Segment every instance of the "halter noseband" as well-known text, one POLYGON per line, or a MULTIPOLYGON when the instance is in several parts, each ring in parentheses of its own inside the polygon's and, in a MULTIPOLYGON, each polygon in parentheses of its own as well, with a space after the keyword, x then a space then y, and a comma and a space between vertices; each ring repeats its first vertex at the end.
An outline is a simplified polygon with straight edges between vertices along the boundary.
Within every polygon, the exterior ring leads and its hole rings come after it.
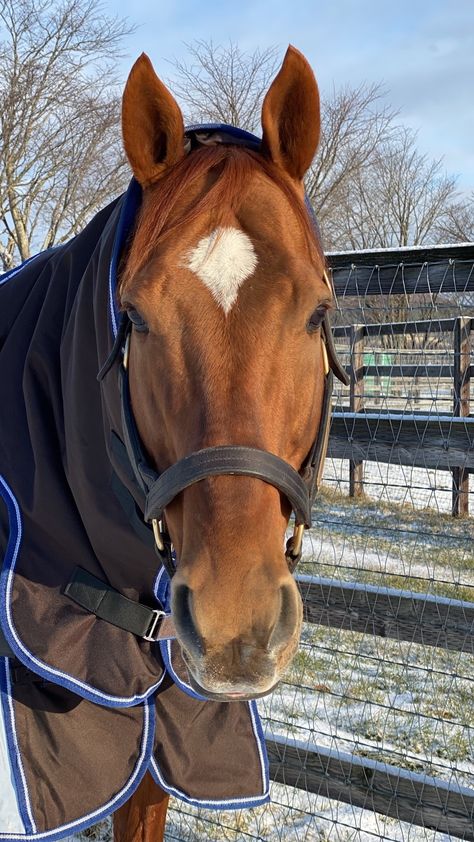
POLYGON ((304 528, 311 526, 311 508, 320 485, 329 435, 334 372, 341 381, 347 383, 347 376, 337 360, 328 319, 324 320, 322 328, 324 371, 325 376, 322 411, 318 431, 312 446, 299 471, 275 454, 256 448, 234 445, 208 447, 185 456, 160 474, 149 464, 144 453, 131 408, 128 365, 131 324, 125 313, 120 330, 110 356, 99 373, 98 379, 102 379, 123 349, 119 373, 122 427, 125 450, 136 481, 145 498, 144 518, 153 528, 156 550, 169 575, 173 576, 175 568, 172 555, 172 544, 164 523, 165 508, 186 488, 210 476, 231 475, 255 477, 277 488, 288 500, 295 515, 294 533, 287 542, 285 555, 289 566, 292 571, 301 557, 304 528))

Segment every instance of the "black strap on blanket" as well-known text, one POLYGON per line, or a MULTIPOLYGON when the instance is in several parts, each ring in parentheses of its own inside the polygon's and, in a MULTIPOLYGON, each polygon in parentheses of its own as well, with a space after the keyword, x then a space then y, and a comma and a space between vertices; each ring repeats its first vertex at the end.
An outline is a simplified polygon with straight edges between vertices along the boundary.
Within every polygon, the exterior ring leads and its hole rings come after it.
POLYGON ((87 611, 104 620, 147 641, 154 642, 175 637, 175 630, 171 616, 160 609, 153 608, 127 598, 109 585, 80 567, 76 567, 72 577, 64 590, 64 594, 87 611))
MULTIPOLYGON (((77 567, 70 581, 64 590, 64 594, 92 614, 122 629, 150 642, 156 642, 167 639, 173 639, 176 635, 173 621, 170 615, 159 609, 153 609, 143 604, 129 599, 84 569, 77 567)), ((0 627, 0 657, 14 658, 15 656, 0 627)))

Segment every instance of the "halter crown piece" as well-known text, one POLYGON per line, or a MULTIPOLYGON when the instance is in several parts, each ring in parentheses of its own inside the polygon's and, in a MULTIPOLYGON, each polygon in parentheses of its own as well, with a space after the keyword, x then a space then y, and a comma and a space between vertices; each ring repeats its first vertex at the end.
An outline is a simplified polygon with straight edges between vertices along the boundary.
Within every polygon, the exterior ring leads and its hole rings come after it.
MULTIPOLYGON (((313 502, 320 485, 329 436, 333 382, 333 372, 343 383, 348 384, 347 374, 338 361, 327 315, 321 329, 325 375, 322 413, 318 431, 312 446, 299 471, 275 454, 257 448, 235 445, 209 447, 189 454, 159 474, 150 466, 144 453, 132 413, 129 386, 128 362, 131 325, 127 313, 123 313, 119 330, 110 355, 98 375, 100 381, 121 355, 119 374, 123 442, 127 458, 144 499, 144 519, 153 528, 156 550, 170 577, 175 573, 172 543, 165 524, 165 509, 184 489, 210 476, 227 475, 248 476, 258 478, 277 488, 289 501, 295 516, 294 532, 287 543, 285 556, 292 571, 301 557, 304 528, 311 526, 311 511, 313 502)), ((260 148, 260 140, 247 132, 225 125, 191 126, 186 132, 186 151, 205 145, 218 143, 237 144, 256 149, 260 148)), ((306 199, 307 206, 317 231, 317 224, 311 207, 306 199)))

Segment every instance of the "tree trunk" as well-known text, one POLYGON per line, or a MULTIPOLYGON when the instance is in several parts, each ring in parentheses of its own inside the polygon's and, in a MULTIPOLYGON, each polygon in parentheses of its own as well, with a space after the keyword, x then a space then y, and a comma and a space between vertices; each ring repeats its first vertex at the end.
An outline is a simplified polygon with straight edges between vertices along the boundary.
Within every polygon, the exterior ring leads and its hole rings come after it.
POLYGON ((114 842, 163 842, 169 796, 154 781, 151 775, 147 773, 133 796, 120 808, 116 812, 113 819, 114 835, 114 842))

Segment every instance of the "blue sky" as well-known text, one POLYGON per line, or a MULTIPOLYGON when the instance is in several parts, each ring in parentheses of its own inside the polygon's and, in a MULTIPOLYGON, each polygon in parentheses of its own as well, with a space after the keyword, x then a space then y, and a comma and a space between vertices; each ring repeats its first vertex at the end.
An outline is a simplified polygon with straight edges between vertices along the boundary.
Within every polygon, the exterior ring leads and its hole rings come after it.
POLYGON ((399 120, 418 131, 419 150, 437 158, 443 155, 446 171, 458 175, 460 190, 474 190, 474 0, 357 0, 238 0, 232 3, 214 0, 166 0, 134 0, 133 4, 108 0, 103 7, 110 13, 126 16, 138 29, 125 43, 128 56, 122 63, 124 80, 133 61, 142 50, 148 53, 159 75, 170 78, 173 72, 167 60, 187 55, 184 43, 199 38, 221 43, 231 38, 245 51, 277 45, 283 55, 288 43, 292 43, 306 55, 316 73, 322 96, 334 86, 364 82, 383 82, 388 91, 387 102, 400 111, 399 120))

